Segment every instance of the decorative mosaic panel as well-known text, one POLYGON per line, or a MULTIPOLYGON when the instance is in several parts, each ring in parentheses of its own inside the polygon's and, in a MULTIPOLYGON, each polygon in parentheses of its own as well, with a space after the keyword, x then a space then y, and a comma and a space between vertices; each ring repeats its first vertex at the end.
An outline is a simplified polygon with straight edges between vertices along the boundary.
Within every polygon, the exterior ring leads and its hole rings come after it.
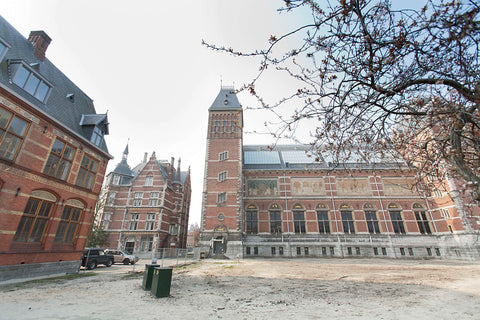
POLYGON ((349 195, 352 196, 368 196, 372 194, 368 179, 364 178, 359 179, 353 178, 336 178, 337 186, 337 194, 343 196, 349 195))
POLYGON ((322 178, 291 178, 291 189, 293 195, 325 195, 324 183, 322 178))
POLYGON ((415 183, 414 179, 410 178, 382 178, 384 190, 385 195, 414 195, 417 193, 412 190, 415 183))
POLYGON ((248 180, 247 183, 247 196, 277 196, 278 194, 278 184, 277 180, 248 180))

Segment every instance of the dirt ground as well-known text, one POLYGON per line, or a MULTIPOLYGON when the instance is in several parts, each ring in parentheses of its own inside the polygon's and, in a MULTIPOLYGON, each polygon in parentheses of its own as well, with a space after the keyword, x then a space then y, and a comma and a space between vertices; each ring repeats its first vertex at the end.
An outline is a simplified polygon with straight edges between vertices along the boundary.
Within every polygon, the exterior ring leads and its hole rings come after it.
MULTIPOLYGON (((206 260, 180 267, 174 268, 170 297, 156 298, 142 288, 143 274, 132 273, 132 267, 119 265, 79 273, 87 275, 70 280, 64 279, 0 286, 0 319, 232 319, 418 319, 480 319, 480 262, 412 261, 353 259, 311 259, 277 260, 250 259, 246 260, 206 260)), ((136 265, 136 271, 144 270, 144 265, 136 265)))

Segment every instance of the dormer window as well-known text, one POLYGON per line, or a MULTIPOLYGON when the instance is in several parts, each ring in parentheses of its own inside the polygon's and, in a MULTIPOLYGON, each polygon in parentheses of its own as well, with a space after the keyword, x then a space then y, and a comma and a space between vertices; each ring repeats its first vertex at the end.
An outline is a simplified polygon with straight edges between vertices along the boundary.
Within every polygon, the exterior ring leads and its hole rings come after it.
POLYGON ((7 51, 10 46, 4 41, 0 38, 0 62, 2 61, 7 51))
POLYGON ((28 67, 22 63, 14 63, 10 66, 12 74, 12 82, 23 89, 31 95, 42 102, 46 102, 45 101, 50 91, 52 86, 44 79, 38 74, 28 67))
POLYGON ((103 131, 99 129, 99 128, 95 126, 92 134, 91 141, 93 143, 98 146, 100 146, 102 139, 103 135, 103 131))

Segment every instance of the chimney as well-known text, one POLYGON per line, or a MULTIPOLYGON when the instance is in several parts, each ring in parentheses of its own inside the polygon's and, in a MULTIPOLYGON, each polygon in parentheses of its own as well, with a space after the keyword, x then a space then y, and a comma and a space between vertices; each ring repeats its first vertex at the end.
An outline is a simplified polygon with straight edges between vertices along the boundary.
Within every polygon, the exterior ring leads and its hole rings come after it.
POLYGON ((147 159, 148 153, 146 152, 145 151, 144 156, 143 163, 147 163, 147 159))
POLYGON ((44 60, 46 51, 51 41, 51 38, 43 31, 31 31, 29 36, 28 41, 32 43, 34 48, 35 49, 34 54, 38 59, 42 61, 44 60))

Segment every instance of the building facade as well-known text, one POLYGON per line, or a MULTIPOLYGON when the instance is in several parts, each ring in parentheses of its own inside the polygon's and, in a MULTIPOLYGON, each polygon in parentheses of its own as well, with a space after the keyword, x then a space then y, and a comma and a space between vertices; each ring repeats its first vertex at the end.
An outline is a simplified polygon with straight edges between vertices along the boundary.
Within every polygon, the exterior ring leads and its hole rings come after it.
POLYGON ((124 152, 122 160, 112 172, 108 174, 99 205, 99 220, 104 230, 109 231, 109 243, 107 247, 121 249, 144 258, 155 257, 157 252, 161 249, 171 249, 172 253, 176 249, 185 249, 187 244, 188 223, 191 195, 190 169, 181 172, 181 160, 178 160, 177 167, 174 167, 174 158, 169 162, 156 159, 155 151, 148 160, 146 153, 143 162, 131 169, 127 162, 128 154, 128 145, 124 152))
POLYGON ((346 163, 335 163, 331 158, 318 161, 306 151, 307 146, 290 145, 280 146, 242 145, 242 108, 232 88, 222 88, 209 110, 200 245, 202 251, 215 255, 224 255, 231 258, 243 256, 290 257, 348 257, 423 258, 446 258, 479 259, 480 247, 476 240, 480 229, 478 204, 464 201, 462 197, 453 191, 457 189, 452 179, 449 189, 442 192, 438 190, 429 195, 412 191, 415 183, 415 170, 394 159, 383 159, 374 164, 365 162, 360 151, 352 156, 346 163))
POLYGON ((95 205, 99 195, 107 164, 111 158, 105 144, 104 135, 108 134, 108 120, 106 114, 96 114, 93 101, 72 82, 45 57, 46 50, 51 40, 44 31, 33 31, 27 40, 0 16, 0 280, 57 273, 74 272, 78 270, 80 258, 93 222, 95 205))

